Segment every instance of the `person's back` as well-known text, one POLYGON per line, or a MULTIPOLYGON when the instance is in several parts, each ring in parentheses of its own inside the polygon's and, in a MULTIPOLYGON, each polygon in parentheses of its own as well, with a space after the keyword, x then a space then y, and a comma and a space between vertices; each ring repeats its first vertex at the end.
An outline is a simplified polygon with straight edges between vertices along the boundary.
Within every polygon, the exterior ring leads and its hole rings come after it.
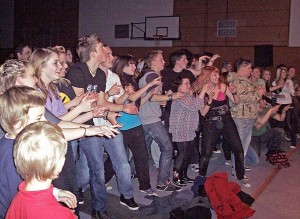
POLYGON ((21 181, 22 181, 20 176, 19 175, 16 171, 13 160, 13 144, 14 140, 6 137, 7 136, 3 136, 0 140, 0 218, 4 218, 6 212, 10 205, 11 201, 17 192, 17 188, 21 181))
POLYGON ((53 195, 53 185, 48 189, 36 191, 25 191, 25 182, 22 182, 19 187, 19 191, 13 200, 5 219, 27 218, 34 219, 44 218, 42 219, 53 218, 61 218, 59 219, 68 218, 76 218, 72 211, 67 208, 60 205, 57 201, 53 195))

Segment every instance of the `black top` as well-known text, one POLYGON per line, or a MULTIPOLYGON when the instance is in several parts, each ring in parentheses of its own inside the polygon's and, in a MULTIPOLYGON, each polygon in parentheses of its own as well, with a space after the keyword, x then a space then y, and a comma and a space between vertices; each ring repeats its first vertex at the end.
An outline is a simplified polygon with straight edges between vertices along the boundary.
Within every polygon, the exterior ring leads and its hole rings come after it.
MULTIPOLYGON (((66 77, 71 83, 73 87, 82 88, 84 88, 85 93, 86 92, 88 85, 97 85, 97 93, 104 92, 105 92, 106 84, 106 76, 104 72, 99 67, 96 71, 96 75, 93 77, 90 72, 86 63, 77 63, 70 67, 66 76, 66 77)), ((91 120, 88 121, 84 124, 94 125, 92 118, 91 120)))
POLYGON ((218 100, 213 99, 209 110, 205 116, 206 118, 218 116, 231 115, 230 113, 230 109, 228 101, 228 99, 226 96, 225 100, 220 101, 218 100))
MULTIPOLYGON (((129 75, 123 72, 122 75, 122 80, 124 83, 123 87, 124 86, 128 86, 130 84, 133 86, 135 91, 138 91, 139 90, 139 86, 137 82, 133 79, 133 75, 129 75)), ((139 108, 141 104, 141 98, 139 98, 135 101, 135 105, 139 108)))
POLYGON ((70 101, 71 100, 73 100, 76 96, 76 95, 73 88, 72 88, 71 84, 67 83, 65 84, 59 83, 61 84, 56 83, 58 84, 55 84, 57 88, 60 93, 60 95, 64 104, 70 101))
MULTIPOLYGON (((162 72, 162 84, 163 82, 162 90, 162 94, 164 94, 168 91, 171 90, 171 85, 174 80, 178 79, 179 76, 184 77, 188 77, 190 80, 191 85, 196 79, 194 75, 191 71, 184 69, 179 73, 174 71, 173 69, 167 69, 162 72)), ((165 110, 169 110, 170 111, 172 101, 168 101, 165 107, 165 110)))
POLYGON ((174 71, 173 69, 167 69, 162 72, 162 79, 163 85, 162 90, 163 92, 167 91, 171 89, 171 83, 179 77, 179 76, 184 77, 188 77, 190 80, 191 85, 196 79, 194 75, 191 71, 184 69, 179 73, 174 71))

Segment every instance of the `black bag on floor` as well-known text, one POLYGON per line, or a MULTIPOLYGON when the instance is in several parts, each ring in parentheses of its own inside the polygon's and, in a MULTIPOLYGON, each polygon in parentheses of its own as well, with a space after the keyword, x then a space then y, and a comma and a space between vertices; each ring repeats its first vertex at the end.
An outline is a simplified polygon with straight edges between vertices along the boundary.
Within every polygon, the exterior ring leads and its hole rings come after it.
POLYGON ((180 207, 175 209, 170 212, 170 219, 211 219, 212 215, 210 210, 211 206, 210 202, 208 201, 207 197, 203 197, 199 196, 194 198, 180 207))
POLYGON ((202 206, 195 206, 197 207, 193 207, 186 210, 182 210, 181 208, 174 209, 170 214, 170 219, 211 219, 212 217, 212 213, 211 215, 210 209, 202 206))

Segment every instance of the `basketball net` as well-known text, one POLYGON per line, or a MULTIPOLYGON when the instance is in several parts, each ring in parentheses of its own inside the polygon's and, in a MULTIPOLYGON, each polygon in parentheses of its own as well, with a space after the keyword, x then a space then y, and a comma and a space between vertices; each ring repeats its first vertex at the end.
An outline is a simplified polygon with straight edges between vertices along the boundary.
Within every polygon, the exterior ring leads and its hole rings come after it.
POLYGON ((163 35, 153 35, 153 37, 155 41, 155 45, 158 46, 160 45, 160 41, 164 38, 166 37, 163 35))

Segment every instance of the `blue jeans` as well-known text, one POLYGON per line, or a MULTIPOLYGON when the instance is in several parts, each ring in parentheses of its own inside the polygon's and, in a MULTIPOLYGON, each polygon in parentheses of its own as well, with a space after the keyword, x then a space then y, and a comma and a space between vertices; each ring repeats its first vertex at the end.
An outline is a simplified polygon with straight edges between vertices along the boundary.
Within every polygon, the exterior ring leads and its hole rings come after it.
POLYGON ((73 140, 72 142, 71 140, 72 149, 74 157, 76 168, 77 173, 77 177, 78 187, 82 189, 83 193, 85 191, 87 187, 90 182, 90 177, 88 164, 86 156, 83 152, 79 144, 78 140, 73 140))
POLYGON ((259 158, 256 152, 251 145, 250 145, 247 152, 245 159, 245 163, 248 167, 248 165, 250 166, 254 166, 258 164, 259 162, 259 158))
POLYGON ((161 121, 155 123, 143 125, 144 131, 145 131, 145 135, 146 143, 148 151, 150 150, 152 141, 154 140, 158 145, 160 149, 161 153, 159 163, 159 174, 157 180, 157 184, 160 185, 165 183, 170 177, 170 172, 171 164, 173 153, 173 146, 168 133, 165 127, 161 121))
MULTIPOLYGON (((252 135, 252 129, 255 122, 255 119, 239 118, 233 118, 234 121, 236 125, 240 138, 244 151, 244 156, 245 158, 251 141, 252 135)), ((233 155, 233 153, 231 157, 233 166, 233 171, 235 171, 235 160, 233 155)))
POLYGON ((244 157, 246 156, 251 140, 252 134, 252 130, 254 123, 256 119, 238 118, 233 118, 234 121, 237 127, 238 131, 242 144, 244 151, 244 157))
POLYGON ((123 137, 121 133, 110 139, 103 137, 88 137, 84 139, 79 143, 83 151, 87 158, 88 164, 90 171, 90 181, 92 201, 92 209, 99 211, 107 211, 107 194, 105 186, 104 170, 103 159, 104 147, 109 155, 113 165, 114 170, 116 174, 118 189, 121 194, 124 195, 125 199, 129 199, 133 197, 133 194, 131 182, 131 174, 130 167, 128 163, 128 159, 123 142, 123 137))

